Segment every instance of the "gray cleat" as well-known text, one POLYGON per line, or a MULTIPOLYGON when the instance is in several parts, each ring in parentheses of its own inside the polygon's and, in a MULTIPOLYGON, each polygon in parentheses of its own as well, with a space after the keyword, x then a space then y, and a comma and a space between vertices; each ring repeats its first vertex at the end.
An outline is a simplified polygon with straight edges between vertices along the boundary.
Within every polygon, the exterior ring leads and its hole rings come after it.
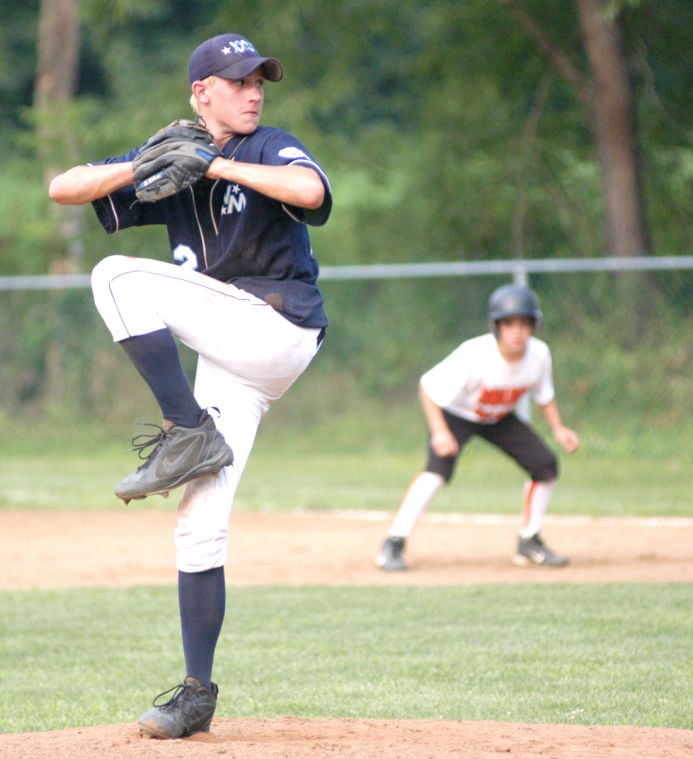
POLYGON ((538 533, 528 538, 519 538, 517 551, 513 560, 514 564, 518 566, 526 566, 530 564, 540 565, 550 567, 561 567, 569 564, 569 558, 555 553, 545 546, 538 533))
POLYGON ((402 556, 405 544, 405 539, 401 537, 396 537, 390 536, 384 542, 376 560, 376 566, 386 571, 401 571, 407 569, 407 565, 402 556))
POLYGON ((217 684, 211 683, 211 693, 194 677, 188 676, 182 683, 158 695, 153 702, 153 708, 143 714, 138 721, 141 733, 147 737, 161 739, 174 739, 186 737, 199 732, 209 732, 217 701, 218 689, 217 684), (170 693, 174 693, 166 703, 157 704, 158 700, 170 693))
POLYGON ((133 499, 141 499, 154 494, 168 495, 169 491, 205 474, 214 474, 233 463, 233 453, 218 430, 208 412, 204 411, 197 427, 191 428, 173 425, 166 428, 150 425, 158 429, 160 433, 150 436, 139 435, 132 440, 133 450, 137 450, 142 459, 144 450, 155 446, 142 465, 132 474, 123 479, 115 488, 115 495, 127 503, 133 499))

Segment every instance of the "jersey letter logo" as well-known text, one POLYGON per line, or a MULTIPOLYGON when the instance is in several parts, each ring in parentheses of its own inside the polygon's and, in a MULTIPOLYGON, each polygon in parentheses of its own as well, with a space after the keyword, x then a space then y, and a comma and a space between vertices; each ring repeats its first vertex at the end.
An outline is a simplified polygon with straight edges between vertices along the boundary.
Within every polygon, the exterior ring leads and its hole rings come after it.
POLYGON ((247 202, 246 196, 245 195, 238 184, 233 184, 228 187, 224 196, 221 214, 224 215, 230 215, 235 212, 240 213, 245 209, 247 202))

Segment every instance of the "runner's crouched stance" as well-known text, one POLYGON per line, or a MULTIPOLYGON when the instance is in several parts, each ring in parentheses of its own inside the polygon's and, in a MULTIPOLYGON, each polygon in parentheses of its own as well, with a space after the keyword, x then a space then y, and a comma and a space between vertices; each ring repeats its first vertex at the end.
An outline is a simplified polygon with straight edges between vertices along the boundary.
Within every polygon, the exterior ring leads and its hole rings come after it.
POLYGON ((544 415, 558 443, 569 453, 579 447, 578 435, 562 423, 554 393, 551 356, 548 345, 532 335, 540 326, 542 316, 537 295, 525 286, 507 285, 494 290, 489 299, 488 315, 491 332, 464 342, 447 357, 423 375, 420 382, 419 394, 430 435, 427 465, 410 484, 376 560, 377 566, 386 571, 405 570, 407 566, 403 555, 405 544, 415 525, 443 486, 451 480, 459 454, 472 436, 482 437, 516 461, 530 475, 525 487, 523 520, 514 561, 518 565, 532 564, 555 567, 567 565, 568 557, 554 553, 543 542, 540 533, 558 473, 558 460, 533 429, 514 413, 519 401, 530 392, 544 415))

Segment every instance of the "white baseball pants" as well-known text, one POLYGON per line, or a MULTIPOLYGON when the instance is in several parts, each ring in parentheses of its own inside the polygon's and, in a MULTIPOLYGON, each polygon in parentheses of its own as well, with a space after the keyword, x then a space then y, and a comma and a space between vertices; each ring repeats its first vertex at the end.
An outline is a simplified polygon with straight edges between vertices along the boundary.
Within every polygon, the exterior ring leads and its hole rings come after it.
POLYGON ((216 475, 203 476, 186 484, 179 507, 175 535, 177 569, 186 572, 198 572, 225 565, 227 558, 227 535, 235 493, 252 448, 261 418, 273 402, 283 395, 308 365, 318 350, 319 329, 299 327, 288 321, 264 301, 245 291, 187 268, 165 262, 116 255, 103 259, 92 271, 92 289, 96 306, 115 342, 167 328, 175 336, 198 354, 194 393, 201 408, 216 407, 221 412, 215 422, 234 452, 234 463, 216 475))

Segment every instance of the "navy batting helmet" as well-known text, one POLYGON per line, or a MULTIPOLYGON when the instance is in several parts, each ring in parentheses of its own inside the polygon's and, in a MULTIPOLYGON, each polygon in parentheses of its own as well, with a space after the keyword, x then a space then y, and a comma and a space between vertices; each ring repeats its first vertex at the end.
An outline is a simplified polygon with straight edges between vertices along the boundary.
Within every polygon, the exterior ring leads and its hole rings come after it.
POLYGON ((542 316, 538 298, 535 292, 527 286, 510 284, 502 286, 493 291, 489 299, 488 308, 488 316, 489 322, 495 331, 498 321, 515 316, 529 317, 533 320, 535 329, 539 329, 541 324, 542 316))

